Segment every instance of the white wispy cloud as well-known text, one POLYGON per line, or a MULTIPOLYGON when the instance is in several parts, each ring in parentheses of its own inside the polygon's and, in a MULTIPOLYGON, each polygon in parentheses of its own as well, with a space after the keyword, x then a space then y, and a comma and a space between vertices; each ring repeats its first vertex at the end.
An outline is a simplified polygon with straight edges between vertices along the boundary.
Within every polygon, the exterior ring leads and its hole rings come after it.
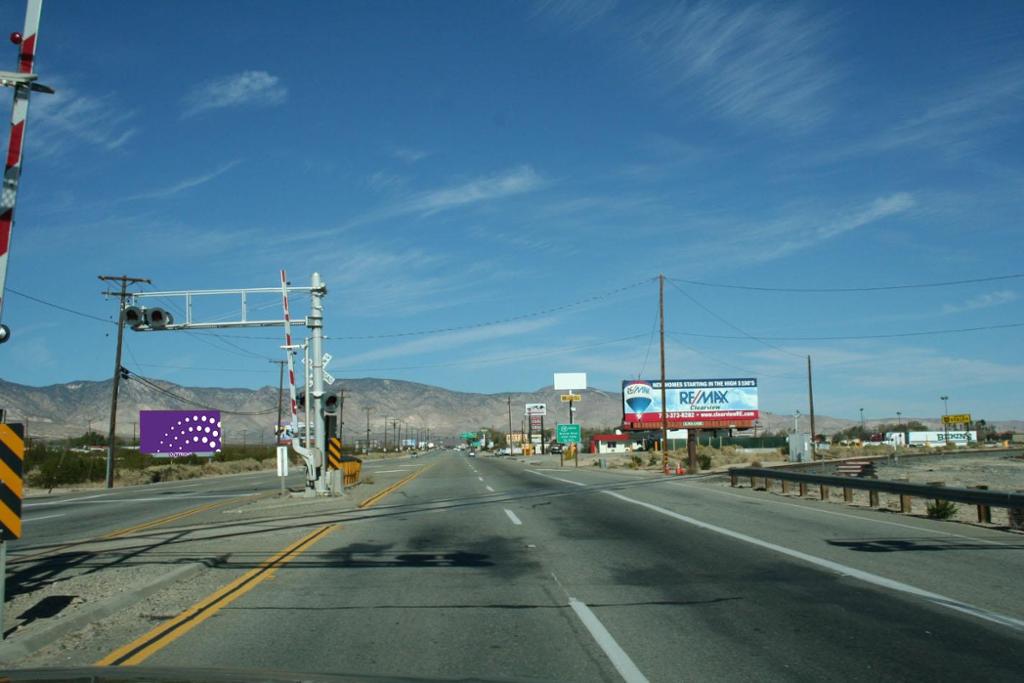
POLYGON ((367 185, 372 189, 376 191, 384 191, 400 187, 405 184, 405 180, 402 176, 384 171, 376 171, 369 176, 366 181, 367 185))
POLYGON ((406 163, 413 164, 429 156, 431 152, 425 150, 407 147, 397 147, 391 150, 391 155, 395 158, 406 163))
POLYGON ((48 79, 57 91, 51 95, 40 94, 32 97, 31 118, 28 139, 32 157, 41 157, 56 155, 78 144, 88 144, 111 150, 119 149, 137 134, 138 128, 134 125, 135 111, 120 104, 114 95, 82 95, 72 86, 65 85, 63 78, 48 79))
POLYGON ((978 295, 967 300, 959 304, 945 304, 942 309, 942 314, 953 314, 989 308, 1001 305, 1015 301, 1019 298, 1018 294, 1012 290, 1000 290, 978 295))
POLYGON ((910 193, 896 193, 891 195, 878 198, 863 206, 851 208, 839 213, 830 213, 802 211, 791 216, 733 231, 728 242, 718 246, 734 254, 741 260, 760 262, 777 259, 887 218, 907 212, 917 204, 910 193))
POLYGON ((412 214, 429 215, 450 209, 494 200, 533 191, 541 186, 543 179, 529 166, 523 165, 499 174, 483 177, 449 187, 440 188, 412 195, 393 208, 395 215, 412 214))
POLYGON ((253 70, 240 73, 208 81, 197 86, 183 97, 184 110, 182 116, 186 118, 210 110, 248 105, 269 106, 280 104, 287 99, 288 91, 277 76, 272 75, 265 71, 253 70))
POLYGON ((829 160, 839 160, 850 157, 882 153, 912 147, 937 149, 947 156, 958 157, 978 143, 985 134, 1002 129, 1015 131, 1024 115, 1021 102, 1024 97, 1024 61, 1009 64, 957 86, 951 87, 920 113, 882 128, 855 142, 825 153, 829 160))
POLYGON ((582 29, 610 13, 617 6, 617 0, 536 0, 533 15, 539 17, 546 17, 568 26, 574 30, 582 29))
POLYGON ((437 352, 449 351, 463 346, 532 333, 553 326, 556 320, 549 318, 499 324, 487 327, 438 334, 346 356, 345 363, 352 367, 370 361, 398 357, 412 358, 437 352))
POLYGON ((239 163, 238 159, 222 165, 210 172, 197 176, 184 179, 171 185, 146 192, 119 198, 118 202, 148 199, 160 199, 170 197, 192 188, 205 184, 224 174, 239 163))
POLYGON ((829 31, 829 21, 809 16, 792 5, 753 5, 736 11, 720 3, 702 2, 681 4, 652 13, 636 24, 632 33, 635 43, 652 58, 655 73, 675 88, 697 89, 712 110, 739 121, 761 121, 787 129, 804 128, 821 120, 828 113, 827 91, 838 79, 837 71, 824 55, 823 46, 829 31))

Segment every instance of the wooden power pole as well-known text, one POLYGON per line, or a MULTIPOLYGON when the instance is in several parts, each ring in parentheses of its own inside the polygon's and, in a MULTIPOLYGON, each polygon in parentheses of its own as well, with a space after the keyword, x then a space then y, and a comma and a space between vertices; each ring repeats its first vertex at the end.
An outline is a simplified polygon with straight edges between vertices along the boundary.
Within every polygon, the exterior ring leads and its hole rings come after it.
POLYGON ((116 349, 112 386, 111 406, 109 424, 105 482, 106 488, 113 488, 116 420, 119 385, 121 374, 121 365, 123 341, 125 303, 128 295, 127 288, 130 284, 136 284, 140 283, 151 284, 149 279, 124 276, 106 276, 100 275, 99 279, 105 282, 117 282, 121 285, 119 291, 115 292, 108 291, 103 293, 108 296, 117 296, 119 300, 119 307, 116 349))

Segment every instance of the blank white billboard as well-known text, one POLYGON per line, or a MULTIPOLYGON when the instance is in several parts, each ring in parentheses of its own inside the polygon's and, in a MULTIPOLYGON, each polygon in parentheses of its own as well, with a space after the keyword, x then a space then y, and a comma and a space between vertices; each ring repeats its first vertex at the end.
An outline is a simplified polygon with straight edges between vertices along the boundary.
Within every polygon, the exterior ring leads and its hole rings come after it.
POLYGON ((586 373, 554 373, 554 391, 564 390, 569 391, 587 389, 587 378, 586 373))

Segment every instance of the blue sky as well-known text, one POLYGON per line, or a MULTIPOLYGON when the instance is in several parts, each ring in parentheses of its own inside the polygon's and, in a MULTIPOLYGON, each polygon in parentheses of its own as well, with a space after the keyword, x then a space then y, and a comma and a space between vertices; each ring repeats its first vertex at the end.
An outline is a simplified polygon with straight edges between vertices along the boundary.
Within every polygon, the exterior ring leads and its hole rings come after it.
MULTIPOLYGON (((594 386, 615 390, 620 380, 657 372, 657 345, 650 346, 658 291, 654 276, 763 287, 863 287, 983 278, 1021 272, 1024 180, 1024 7, 1015 2, 783 3, 450 2, 73 2, 46 0, 37 70, 59 93, 32 99, 8 287, 104 319, 115 311, 96 275, 123 274, 152 278, 156 290, 274 286, 281 266, 299 284, 317 269, 329 285, 326 329, 336 377, 388 376, 469 391, 531 390, 550 383, 552 371, 587 371, 594 386), (504 322, 435 334, 356 340, 350 338, 504 322)), ((815 358, 817 411, 837 416, 936 415, 947 393, 951 409, 993 419, 1021 418, 1022 328, 886 339, 756 341, 750 337, 856 336, 996 325, 1024 321, 1020 278, 949 287, 850 293, 755 292, 670 282, 666 292, 669 376, 758 376, 763 410, 806 411, 805 354, 815 358)), ((3 316, 15 333, 0 355, 0 377, 33 385, 109 377, 113 353, 112 327, 8 294, 3 316)), ((180 333, 127 335, 125 365, 141 373, 186 384, 253 387, 276 383, 277 331, 256 329, 223 338, 180 333)), ((23 5, 0 5, 0 25, 21 29, 23 5)), ((224 299, 203 313, 229 316, 234 303, 224 299)), ((275 298, 254 302, 276 315, 275 298)))

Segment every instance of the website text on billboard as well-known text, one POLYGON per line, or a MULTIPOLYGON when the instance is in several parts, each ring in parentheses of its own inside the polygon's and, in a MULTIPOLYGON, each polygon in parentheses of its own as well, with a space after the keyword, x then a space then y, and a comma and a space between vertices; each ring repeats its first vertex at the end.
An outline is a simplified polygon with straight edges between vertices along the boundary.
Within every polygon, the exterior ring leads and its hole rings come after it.
MULTIPOLYGON (((709 379, 691 379, 665 380, 667 420, 755 420, 759 418, 757 378, 713 378, 709 379)), ((622 384, 623 406, 623 423, 643 422, 656 426, 661 421, 661 380, 624 380, 622 384)))

